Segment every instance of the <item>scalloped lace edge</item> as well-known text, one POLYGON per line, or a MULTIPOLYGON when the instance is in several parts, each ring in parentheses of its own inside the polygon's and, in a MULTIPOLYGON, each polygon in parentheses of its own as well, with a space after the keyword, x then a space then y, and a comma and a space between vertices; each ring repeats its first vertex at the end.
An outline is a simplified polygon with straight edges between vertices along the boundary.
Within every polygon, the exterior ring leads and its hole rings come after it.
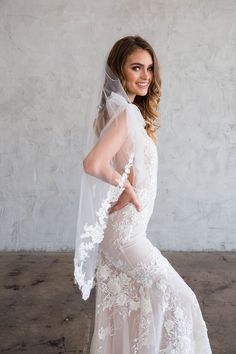
POLYGON ((94 277, 88 280, 85 280, 85 273, 83 270, 85 260, 89 257, 89 253, 95 246, 95 244, 98 244, 103 240, 104 234, 107 224, 108 211, 112 203, 117 201, 120 195, 125 188, 124 186, 134 159, 134 153, 131 153, 129 160, 124 169, 124 172, 121 177, 117 186, 111 185, 107 193, 106 198, 102 202, 100 207, 96 214, 99 217, 94 225, 88 225, 87 222, 84 226, 84 233, 80 237, 84 239, 90 238, 92 240, 85 242, 81 242, 79 249, 80 256, 79 258, 77 254, 74 258, 74 284, 77 284, 81 291, 83 300, 87 300, 89 298, 91 290, 95 286, 94 277))

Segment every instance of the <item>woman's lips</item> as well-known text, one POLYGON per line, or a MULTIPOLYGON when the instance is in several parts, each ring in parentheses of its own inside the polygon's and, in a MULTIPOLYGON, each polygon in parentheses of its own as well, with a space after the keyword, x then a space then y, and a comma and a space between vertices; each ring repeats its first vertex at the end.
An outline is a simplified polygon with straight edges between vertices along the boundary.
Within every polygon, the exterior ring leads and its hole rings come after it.
POLYGON ((136 83, 137 86, 141 88, 147 88, 148 87, 148 83, 136 83))

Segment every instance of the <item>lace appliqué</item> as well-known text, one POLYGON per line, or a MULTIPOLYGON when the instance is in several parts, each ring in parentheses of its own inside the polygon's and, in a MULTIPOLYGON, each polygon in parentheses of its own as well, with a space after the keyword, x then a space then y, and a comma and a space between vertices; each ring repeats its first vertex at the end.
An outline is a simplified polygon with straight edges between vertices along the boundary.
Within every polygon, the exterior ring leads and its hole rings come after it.
MULTIPOLYGON (((145 349, 147 353, 154 348, 155 334, 153 331, 153 306, 150 294, 155 290, 156 300, 160 309, 159 315, 163 314, 163 326, 162 341, 159 354, 190 354, 195 352, 192 346, 192 339, 191 335, 193 331, 192 325, 176 297, 173 288, 170 284, 171 278, 169 277, 171 270, 170 264, 166 258, 162 256, 159 250, 154 247, 149 261, 139 263, 131 270, 124 273, 117 268, 106 258, 102 252, 100 254, 99 263, 96 274, 99 290, 103 301, 97 303, 97 311, 107 311, 110 315, 110 321, 105 327, 101 326, 99 330, 99 339, 103 341, 108 336, 112 336, 116 333, 112 323, 112 315, 114 311, 128 321, 131 314, 136 312, 137 332, 135 337, 133 337, 130 349, 132 354, 140 353, 145 349)), ((199 313, 199 306, 195 295, 189 287, 189 295, 191 299, 192 312, 199 313)), ((199 331, 199 339, 203 331, 199 331)), ((184 308, 184 299, 182 305, 184 308)), ((107 314, 107 321, 109 316, 107 314)))
MULTIPOLYGON (((188 354, 192 353, 193 348, 191 348, 191 339, 192 327, 178 301, 173 288, 170 284, 172 278, 169 275, 171 271, 171 267, 169 261, 164 257, 158 249, 154 247, 150 256, 150 262, 140 262, 129 274, 136 278, 140 284, 144 284, 145 288, 154 288, 158 289, 159 298, 155 299, 158 301, 162 313, 165 314, 163 324, 165 331, 163 334, 162 344, 159 352, 162 354, 188 354)), ((190 298, 192 296, 191 303, 197 310, 198 305, 195 295, 189 287, 190 298)), ((146 337, 152 333, 152 321, 150 324, 146 321, 146 326, 144 334, 146 330, 146 337)), ((137 352, 144 346, 146 342, 138 340, 135 348, 137 352)))
POLYGON ((206 326, 202 318, 198 303, 195 295, 192 291, 178 276, 168 261, 157 248, 153 247, 148 253, 148 257, 143 257, 136 263, 129 262, 125 243, 132 248, 132 238, 146 237, 146 227, 152 211, 156 192, 157 172, 157 156, 152 139, 146 136, 144 145, 145 153, 145 172, 148 178, 143 185, 136 189, 136 193, 143 207, 143 211, 137 213, 133 205, 129 204, 122 209, 109 215, 108 226, 101 249, 96 274, 97 281, 96 312, 96 318, 94 335, 95 343, 93 354, 107 354, 111 352, 110 348, 114 347, 119 351, 118 345, 123 346, 119 353, 140 354, 180 354, 211 353, 206 336, 206 326))
MULTIPOLYGON (((142 211, 138 213, 137 212, 133 204, 130 203, 128 204, 120 210, 113 212, 109 217, 112 231, 116 234, 116 238, 114 240, 113 245, 116 249, 123 247, 125 243, 129 242, 136 231, 134 226, 142 224, 146 226, 146 220, 148 220, 152 213, 154 204, 155 197, 155 193, 157 186, 157 173, 156 169, 157 163, 157 152, 155 144, 145 131, 143 131, 145 137, 144 142, 144 149, 145 163, 146 175, 148 180, 148 184, 144 186, 134 187, 137 197, 141 202, 142 207, 142 211)), ((145 228, 139 232, 145 233, 145 228)))
POLYGON ((129 203, 124 207, 116 212, 113 212, 110 216, 110 221, 111 229, 116 236, 113 242, 113 246, 118 249, 124 246, 128 242, 130 241, 133 236, 135 232, 135 226, 143 220, 143 224, 145 225, 145 221, 147 218, 147 212, 149 215, 149 209, 144 207, 150 202, 150 195, 146 189, 136 190, 136 194, 138 199, 142 201, 142 211, 137 213, 137 212, 133 204, 129 203))
POLYGON ((120 271, 109 262, 104 256, 102 251, 100 255, 99 265, 97 269, 96 276, 104 296, 105 300, 102 304, 103 311, 108 310, 114 309, 124 318, 130 315, 131 311, 135 311, 140 308, 140 299, 139 295, 137 291, 137 285, 133 279, 126 274, 120 271))
POLYGON ((85 301, 89 297, 92 287, 95 285, 94 278, 92 278, 86 281, 85 278, 85 272, 83 272, 83 268, 85 260, 89 257, 90 252, 95 246, 95 244, 99 244, 103 239, 104 231, 106 227, 107 223, 108 213, 108 209, 111 207, 112 203, 117 201, 120 195, 123 191, 125 189, 124 185, 134 159, 134 152, 130 156, 129 160, 124 169, 124 172, 121 177, 117 186, 112 185, 108 191, 107 195, 96 214, 98 218, 95 225, 89 225, 85 224, 84 229, 84 233, 79 237, 82 239, 90 239, 90 241, 86 241, 81 243, 78 256, 74 258, 74 284, 78 284, 79 287, 82 293, 82 297, 85 301))
MULTIPOLYGON (((141 348, 152 346, 155 336, 153 332, 153 326, 152 305, 149 290, 154 283, 163 291, 167 288, 163 284, 167 271, 166 264, 169 264, 156 248, 153 248, 153 252, 148 263, 141 262, 133 269, 124 273, 114 266, 105 256, 101 251, 96 276, 97 282, 103 301, 97 303, 97 312, 109 310, 111 314, 115 311, 124 319, 128 320, 132 312, 136 311, 137 331, 136 335, 133 339, 131 346, 132 354, 139 353, 141 348)), ((110 320, 110 325, 105 327, 101 327, 99 338, 104 341, 107 335, 114 335, 114 329, 112 323, 112 314, 110 320)))

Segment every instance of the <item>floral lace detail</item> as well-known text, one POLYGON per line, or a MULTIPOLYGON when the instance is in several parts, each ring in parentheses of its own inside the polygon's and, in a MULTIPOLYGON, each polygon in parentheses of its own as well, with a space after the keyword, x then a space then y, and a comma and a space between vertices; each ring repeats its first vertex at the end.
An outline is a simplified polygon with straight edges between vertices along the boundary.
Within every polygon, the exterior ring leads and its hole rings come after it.
POLYGON ((117 186, 112 185, 108 191, 106 198, 102 203, 100 208, 95 214, 99 217, 94 225, 89 225, 85 224, 84 229, 84 233, 80 236, 82 240, 83 239, 90 239, 90 241, 84 242, 81 243, 78 256, 74 258, 74 284, 78 284, 79 287, 82 293, 82 297, 84 300, 88 299, 92 288, 95 284, 95 282, 93 278, 87 281, 85 279, 85 272, 83 272, 84 261, 89 257, 90 252, 95 246, 95 244, 98 244, 102 241, 105 229, 107 224, 108 210, 111 207, 112 203, 117 201, 120 195, 123 191, 125 189, 124 185, 134 159, 134 152, 130 156, 129 160, 124 169, 124 172, 121 177, 117 186))
MULTIPOLYGON (((182 308, 179 304, 170 286, 168 277, 171 267, 167 259, 163 257, 158 249, 154 248, 149 262, 141 262, 131 271, 124 273, 117 268, 106 258, 102 252, 100 254, 99 263, 96 274, 100 295, 103 301, 97 305, 97 317, 99 312, 108 310, 110 316, 109 325, 100 328, 98 335, 100 340, 105 340, 107 336, 114 335, 115 330, 112 324, 112 313, 118 313, 125 320, 136 313, 136 320, 139 324, 137 333, 134 338, 130 349, 132 354, 141 353, 144 348, 149 352, 155 344, 155 334, 153 330, 153 307, 150 296, 150 292, 158 288, 159 298, 159 312, 166 314, 162 325, 165 330, 163 334, 163 343, 159 353, 168 354, 187 354, 191 353, 191 334, 192 328, 191 324, 185 316, 182 308)), ((194 296, 192 304, 198 311, 198 306, 194 296)))
MULTIPOLYGON (((107 336, 113 336, 116 330, 113 325, 112 316, 113 311, 119 314, 123 320, 128 319, 131 314, 136 313, 139 319, 139 330, 136 337, 133 340, 131 347, 132 354, 138 353, 138 348, 145 346, 150 346, 154 338, 149 328, 152 324, 152 308, 150 300, 146 295, 145 289, 143 285, 139 284, 131 277, 120 271, 107 260, 101 252, 99 261, 99 265, 96 274, 98 281, 98 292, 101 292, 100 296, 106 300, 96 306, 97 313, 106 311, 111 314, 109 321, 109 325, 99 328, 98 336, 101 341, 105 340, 107 336)), ((99 349, 96 354, 100 353, 99 349)))
POLYGON ((107 309, 111 310, 115 308, 123 318, 127 317, 132 312, 130 311, 135 311, 140 308, 140 297, 137 291, 137 287, 135 281, 125 273, 121 272, 109 262, 101 251, 100 257, 100 261, 99 265, 97 269, 96 276, 97 280, 102 284, 102 288, 103 295, 106 299, 103 303, 103 311, 107 309))
POLYGON ((97 283, 95 324, 93 346, 90 354, 109 354, 113 352, 119 354, 201 354, 211 354, 205 325, 197 299, 191 288, 187 285, 157 248, 153 246, 146 236, 146 227, 153 210, 157 180, 156 178, 157 156, 154 148, 154 144, 148 136, 144 143, 146 168, 149 178, 146 184, 135 190, 143 207, 142 211, 138 213, 133 205, 129 204, 122 209, 109 215, 108 225, 100 249, 96 274, 97 283), (138 252, 140 258, 134 255, 134 261, 129 259, 130 255, 129 251, 135 244, 136 240, 140 242, 134 252, 138 252), (142 253, 142 246, 146 247, 144 257, 142 253))
POLYGON ((169 264, 168 260, 162 256, 160 251, 157 248, 153 247, 152 252, 149 256, 148 261, 139 262, 133 269, 128 271, 128 274, 133 278, 139 283, 148 288, 152 287, 154 282, 155 282, 159 279, 157 284, 159 289, 164 293, 166 289, 165 283, 167 275, 169 264))
MULTIPOLYGON (((130 353, 134 354, 141 353, 145 350, 144 353, 154 353, 153 349, 155 344, 155 334, 153 330, 153 306, 149 291, 158 291, 158 298, 155 300, 158 301, 160 314, 164 314, 163 324, 162 343, 159 349, 159 354, 196 354, 192 345, 191 337, 193 330, 192 325, 184 311, 184 300, 181 307, 174 293, 173 287, 169 286, 170 280, 171 266, 167 259, 163 256, 157 248, 153 248, 153 252, 149 262, 141 262, 131 271, 125 273, 117 268, 100 252, 99 264, 97 270, 96 275, 98 282, 98 291, 103 301, 98 303, 96 309, 97 313, 106 311, 110 314, 109 325, 99 328, 98 336, 101 341, 105 340, 107 336, 112 336, 116 333, 112 323, 112 313, 119 313, 123 320, 128 320, 131 314, 136 313, 136 320, 139 324, 137 333, 132 342, 130 348, 130 353)), ((191 311, 199 314, 200 309, 195 295, 189 287, 188 289, 188 299, 190 299, 191 311)), ((205 340, 204 334, 199 327, 199 338, 203 335, 203 340, 205 340)), ((203 321, 203 325, 205 328, 205 322, 203 321)))
MULTIPOLYGON (((148 185, 136 187, 134 187, 137 197, 141 201, 142 209, 141 213, 137 213, 135 208, 133 204, 129 203, 124 207, 122 209, 112 213, 109 217, 112 231, 116 234, 116 238, 114 239, 113 246, 118 249, 124 246, 132 237, 135 232, 135 225, 140 224, 146 225, 146 220, 148 220, 152 214, 155 198, 155 193, 157 186, 157 172, 155 167, 157 164, 157 152, 156 147, 154 143, 144 130, 143 132, 145 137, 144 150, 146 172, 148 180, 148 185), (150 154, 150 149, 152 150, 150 154)), ((145 235, 145 227, 142 231, 145 235)))
POLYGON ((137 213, 135 207, 130 203, 117 212, 113 212, 110 216, 110 221, 112 231, 117 235, 113 242, 113 246, 118 249, 125 245, 129 241, 130 241, 135 231, 135 227, 133 227, 143 219, 144 224, 150 213, 150 210, 144 206, 150 203, 150 193, 145 189, 136 190, 136 194, 138 199, 142 201, 142 206, 143 210, 139 213, 137 213), (119 218, 119 222, 117 222, 117 218, 119 218))

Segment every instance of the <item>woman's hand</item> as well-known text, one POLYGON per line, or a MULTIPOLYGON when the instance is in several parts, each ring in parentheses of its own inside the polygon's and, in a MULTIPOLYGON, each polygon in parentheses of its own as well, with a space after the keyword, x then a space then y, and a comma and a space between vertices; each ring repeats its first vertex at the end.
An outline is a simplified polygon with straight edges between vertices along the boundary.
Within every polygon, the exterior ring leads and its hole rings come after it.
POLYGON ((141 205, 137 198, 137 197, 133 188, 132 185, 127 186, 125 189, 121 194, 118 200, 109 210, 109 214, 110 214, 115 211, 122 209, 124 207, 129 203, 133 203, 133 204, 137 210, 137 211, 141 211, 141 205))

